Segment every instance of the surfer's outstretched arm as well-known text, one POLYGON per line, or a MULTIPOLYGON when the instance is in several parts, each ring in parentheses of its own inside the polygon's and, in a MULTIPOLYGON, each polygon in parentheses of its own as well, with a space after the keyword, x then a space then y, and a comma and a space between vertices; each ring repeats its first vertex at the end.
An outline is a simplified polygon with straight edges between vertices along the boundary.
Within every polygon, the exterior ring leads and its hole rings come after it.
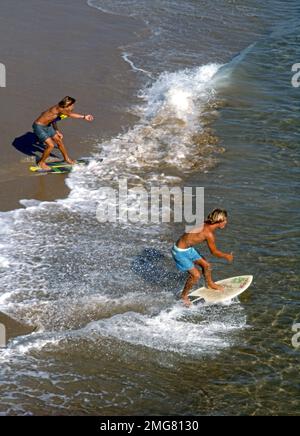
POLYGON ((94 117, 91 115, 90 114, 86 115, 75 113, 71 113, 67 115, 69 116, 68 117, 75 119, 80 119, 85 120, 91 122, 94 120, 94 117))
POLYGON ((207 244, 212 255, 219 258, 223 258, 227 260, 228 262, 232 262, 233 260, 233 253, 224 253, 216 248, 215 238, 213 234, 211 234, 206 237, 207 244))

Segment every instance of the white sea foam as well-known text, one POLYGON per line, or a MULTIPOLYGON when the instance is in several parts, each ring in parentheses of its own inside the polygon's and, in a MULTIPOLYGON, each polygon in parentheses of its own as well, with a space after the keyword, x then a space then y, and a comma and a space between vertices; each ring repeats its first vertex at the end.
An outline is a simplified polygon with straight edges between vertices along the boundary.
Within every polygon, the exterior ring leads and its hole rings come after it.
POLYGON ((178 305, 169 310, 163 310, 158 315, 154 316, 143 315, 135 312, 128 312, 124 314, 119 314, 107 319, 93 322, 86 327, 86 330, 103 336, 116 338, 122 341, 128 342, 132 344, 144 346, 162 351, 177 352, 182 354, 201 355, 208 353, 217 353, 223 349, 231 346, 230 336, 227 334, 233 331, 245 327, 246 323, 244 316, 239 317, 223 323, 221 320, 213 320, 212 322, 202 321, 195 322, 195 312, 183 309, 178 305))
POLYGON ((217 149, 210 141, 209 137, 200 146, 195 141, 195 136, 205 133, 205 123, 202 118, 213 104, 215 100, 217 83, 214 79, 220 65, 212 64, 194 69, 162 74, 152 85, 142 90, 139 94, 142 102, 134 111, 141 119, 131 130, 108 141, 99 143, 99 153, 96 153, 95 158, 89 165, 71 174, 67 181, 68 185, 71 189, 71 193, 65 204, 69 205, 73 200, 82 206, 90 201, 97 199, 98 189, 106 183, 112 183, 123 177, 130 179, 135 183, 159 182, 164 183, 171 180, 167 171, 163 171, 162 167, 168 165, 179 171, 189 171, 197 165, 202 169, 209 168, 214 160, 212 156, 217 149), (202 152, 206 157, 201 158, 202 152))
POLYGON ((115 6, 111 0, 105 0, 104 2, 100 3, 96 0, 88 0, 87 3, 90 7, 93 7, 99 10, 104 13, 115 15, 134 16, 136 8, 139 8, 139 0, 135 0, 134 4, 131 0, 130 1, 124 0, 118 0, 118 2, 115 2, 115 6))
POLYGON ((60 342, 64 339, 64 335, 60 333, 58 334, 49 334, 32 333, 32 334, 25 336, 18 337, 10 341, 6 349, 0 349, 0 363, 2 360, 3 363, 8 361, 14 357, 21 356, 35 352, 41 351, 46 347, 53 349, 53 348, 58 346, 60 342))
POLYGON ((4 257, 0 256, 0 268, 8 268, 10 264, 9 260, 4 257))
POLYGON ((0 307, 6 307, 6 303, 8 302, 11 295, 11 293, 9 292, 3 292, 5 293, 1 293, 0 298, 0 307))
POLYGON ((134 63, 130 58, 131 54, 126 52, 123 52, 122 55, 122 57, 126 63, 127 62, 130 65, 133 71, 137 72, 141 72, 145 74, 149 77, 151 78, 153 77, 151 73, 152 72, 147 71, 142 68, 137 67, 134 63))
POLYGON ((190 128, 196 129, 195 122, 197 120, 201 122, 201 114, 209 103, 213 103, 215 96, 215 88, 216 84, 213 80, 221 65, 217 64, 209 64, 197 68, 184 70, 172 73, 164 73, 154 82, 152 86, 142 91, 140 95, 147 103, 143 110, 146 119, 155 119, 160 116, 164 118, 174 116, 187 123, 191 122, 190 128))

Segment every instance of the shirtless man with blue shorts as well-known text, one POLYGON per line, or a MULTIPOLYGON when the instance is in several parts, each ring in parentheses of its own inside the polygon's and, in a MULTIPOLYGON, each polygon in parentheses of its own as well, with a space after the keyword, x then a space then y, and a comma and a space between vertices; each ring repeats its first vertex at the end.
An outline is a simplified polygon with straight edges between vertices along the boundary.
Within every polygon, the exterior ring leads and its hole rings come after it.
POLYGON ((233 261, 233 253, 224 253, 217 249, 216 245, 214 232, 218 229, 224 229, 227 224, 227 211, 220 209, 214 209, 208 216, 204 224, 198 229, 183 235, 174 246, 172 250, 173 259, 175 260, 177 268, 183 272, 188 272, 189 276, 187 280, 183 291, 181 297, 187 307, 191 305, 188 295, 192 288, 199 280, 201 276, 201 273, 197 267, 201 268, 205 278, 207 287, 208 287, 217 291, 224 291, 223 287, 213 282, 211 274, 211 264, 193 247, 205 241, 206 241, 212 255, 217 257, 226 259, 229 263, 233 261))

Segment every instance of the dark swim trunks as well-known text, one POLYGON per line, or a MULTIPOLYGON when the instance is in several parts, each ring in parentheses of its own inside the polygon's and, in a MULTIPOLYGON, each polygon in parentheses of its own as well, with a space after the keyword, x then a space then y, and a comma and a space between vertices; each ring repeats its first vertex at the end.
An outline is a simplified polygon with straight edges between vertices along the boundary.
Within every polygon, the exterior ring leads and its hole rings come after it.
POLYGON ((45 126, 40 124, 34 123, 32 126, 33 130, 35 134, 38 138, 41 143, 43 143, 49 138, 53 138, 51 137, 55 136, 56 132, 52 124, 45 126))

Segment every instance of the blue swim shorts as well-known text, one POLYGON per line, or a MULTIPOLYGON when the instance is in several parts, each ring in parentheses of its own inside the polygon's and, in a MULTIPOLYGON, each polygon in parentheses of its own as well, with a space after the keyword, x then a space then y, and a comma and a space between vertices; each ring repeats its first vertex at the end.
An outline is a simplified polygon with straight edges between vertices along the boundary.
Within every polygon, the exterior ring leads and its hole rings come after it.
POLYGON ((202 256, 198 251, 193 248, 185 249, 179 249, 175 244, 172 249, 172 255, 178 269, 183 272, 189 271, 195 267, 194 262, 202 258, 202 256))
POLYGON ((32 126, 33 130, 35 134, 38 138, 41 143, 43 144, 48 138, 53 138, 51 137, 55 136, 56 132, 52 125, 53 124, 46 126, 35 123, 32 126))

